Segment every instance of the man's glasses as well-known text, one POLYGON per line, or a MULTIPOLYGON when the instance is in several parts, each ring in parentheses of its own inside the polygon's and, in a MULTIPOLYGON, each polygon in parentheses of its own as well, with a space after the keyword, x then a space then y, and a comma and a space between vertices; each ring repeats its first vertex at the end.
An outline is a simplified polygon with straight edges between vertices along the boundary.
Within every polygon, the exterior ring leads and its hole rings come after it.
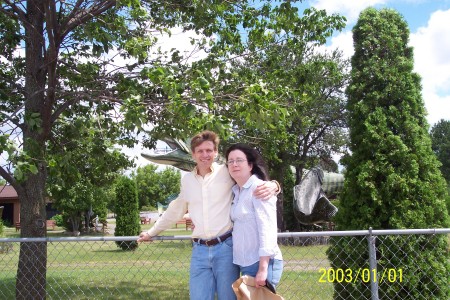
POLYGON ((225 163, 228 165, 234 165, 236 162, 236 165, 240 165, 248 160, 242 159, 237 159, 235 160, 229 160, 225 163))

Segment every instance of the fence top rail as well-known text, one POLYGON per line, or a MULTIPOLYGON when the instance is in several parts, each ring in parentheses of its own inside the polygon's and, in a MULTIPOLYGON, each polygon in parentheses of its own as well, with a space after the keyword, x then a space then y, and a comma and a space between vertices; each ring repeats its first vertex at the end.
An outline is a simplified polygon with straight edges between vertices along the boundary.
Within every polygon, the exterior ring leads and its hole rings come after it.
MULTIPOLYGON (((88 236, 84 237, 77 236, 79 237, 52 237, 30 238, 0 238, 0 242, 70 242, 91 241, 136 241, 138 238, 138 236, 98 236, 94 237, 88 236)), ((181 236, 157 236, 152 238, 152 240, 190 240, 192 236, 185 235, 181 236)))
POLYGON ((450 233, 450 228, 431 228, 429 229, 399 229, 379 230, 375 230, 371 229, 367 230, 360 230, 338 231, 329 231, 307 232, 288 232, 278 233, 278 237, 306 237, 329 236, 365 236, 374 235, 401 235, 424 234, 432 234, 430 235, 439 234, 446 234, 450 233))
MULTIPOLYGON (((329 231, 307 232, 288 232, 278 233, 278 238, 282 237, 286 238, 293 237, 310 237, 333 236, 362 236, 393 235, 397 235, 428 234, 432 235, 439 234, 450 234, 450 228, 435 228, 433 229, 401 229, 379 230, 371 230, 373 229, 365 230, 343 231, 329 231)), ((93 237, 87 236, 85 237, 52 237, 30 238, 0 238, 0 243, 3 242, 69 242, 92 241, 136 241, 138 237, 136 236, 99 236, 93 237)), ((157 236, 152 239, 154 240, 190 240, 192 236, 186 235, 180 236, 157 236)))

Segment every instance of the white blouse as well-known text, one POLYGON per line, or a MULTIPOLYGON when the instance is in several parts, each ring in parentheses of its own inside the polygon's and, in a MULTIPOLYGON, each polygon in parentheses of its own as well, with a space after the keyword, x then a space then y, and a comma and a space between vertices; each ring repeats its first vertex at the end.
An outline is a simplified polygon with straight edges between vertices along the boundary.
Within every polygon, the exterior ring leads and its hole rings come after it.
POLYGON ((234 223, 233 232, 233 263, 242 266, 248 266, 258 262, 261 256, 269 256, 276 259, 282 259, 282 255, 277 243, 277 222, 276 207, 277 197, 273 196, 268 200, 262 200, 254 197, 253 192, 257 186, 263 183, 256 175, 252 175, 241 189, 238 185, 233 186, 232 190, 234 194, 234 198, 231 209, 231 219, 234 223))

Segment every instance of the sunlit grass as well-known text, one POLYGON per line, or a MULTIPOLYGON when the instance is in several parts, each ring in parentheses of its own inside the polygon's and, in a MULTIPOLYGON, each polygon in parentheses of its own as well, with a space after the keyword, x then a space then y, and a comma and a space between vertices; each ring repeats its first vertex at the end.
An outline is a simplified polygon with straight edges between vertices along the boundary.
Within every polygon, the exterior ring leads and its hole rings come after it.
MULTIPOLYGON (((47 299, 189 299, 188 293, 189 269, 191 250, 191 240, 157 241, 149 243, 143 243, 134 251, 123 251, 113 242, 81 242, 48 242, 47 283, 47 299)), ((319 282, 321 274, 320 268, 329 268, 329 262, 326 255, 327 245, 295 246, 280 245, 285 261, 285 266, 282 278, 277 290, 286 299, 332 299, 333 291, 333 285, 329 282, 319 282)), ((19 251, 19 243, 14 243, 12 251, 0 254, 0 299, 15 299, 15 280, 19 251)), ((192 231, 187 231, 181 228, 164 231, 163 235, 183 236, 190 235, 192 231)), ((59 236, 64 237, 69 235, 58 229, 48 231, 48 236, 55 237, 59 236)), ((14 228, 5 228, 5 236, 10 237, 19 237, 14 228)), ((146 230, 152 225, 143 225, 141 229, 146 230)))

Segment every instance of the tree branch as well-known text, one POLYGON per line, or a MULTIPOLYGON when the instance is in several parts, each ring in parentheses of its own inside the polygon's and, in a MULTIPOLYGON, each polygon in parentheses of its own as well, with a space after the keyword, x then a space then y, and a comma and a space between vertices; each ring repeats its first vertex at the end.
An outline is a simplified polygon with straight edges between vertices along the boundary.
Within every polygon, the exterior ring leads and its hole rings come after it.
POLYGON ((117 0, 113 0, 99 1, 98 5, 94 5, 90 8, 85 10, 80 10, 79 8, 82 2, 83 1, 79 0, 76 5, 76 6, 70 15, 66 22, 62 28, 61 38, 63 39, 68 33, 81 24, 86 22, 94 17, 99 15, 116 5, 117 0))
POLYGON ((0 176, 1 176, 8 182, 15 187, 18 185, 18 184, 15 178, 1 166, 0 167, 0 176))
POLYGON ((20 9, 16 4, 11 1, 7 0, 2 1, 5 2, 10 8, 11 6, 11 10, 6 9, 6 7, 0 6, 0 12, 2 12, 7 15, 13 18, 17 17, 18 19, 24 23, 28 23, 27 20, 26 14, 25 14, 24 10, 20 9))

